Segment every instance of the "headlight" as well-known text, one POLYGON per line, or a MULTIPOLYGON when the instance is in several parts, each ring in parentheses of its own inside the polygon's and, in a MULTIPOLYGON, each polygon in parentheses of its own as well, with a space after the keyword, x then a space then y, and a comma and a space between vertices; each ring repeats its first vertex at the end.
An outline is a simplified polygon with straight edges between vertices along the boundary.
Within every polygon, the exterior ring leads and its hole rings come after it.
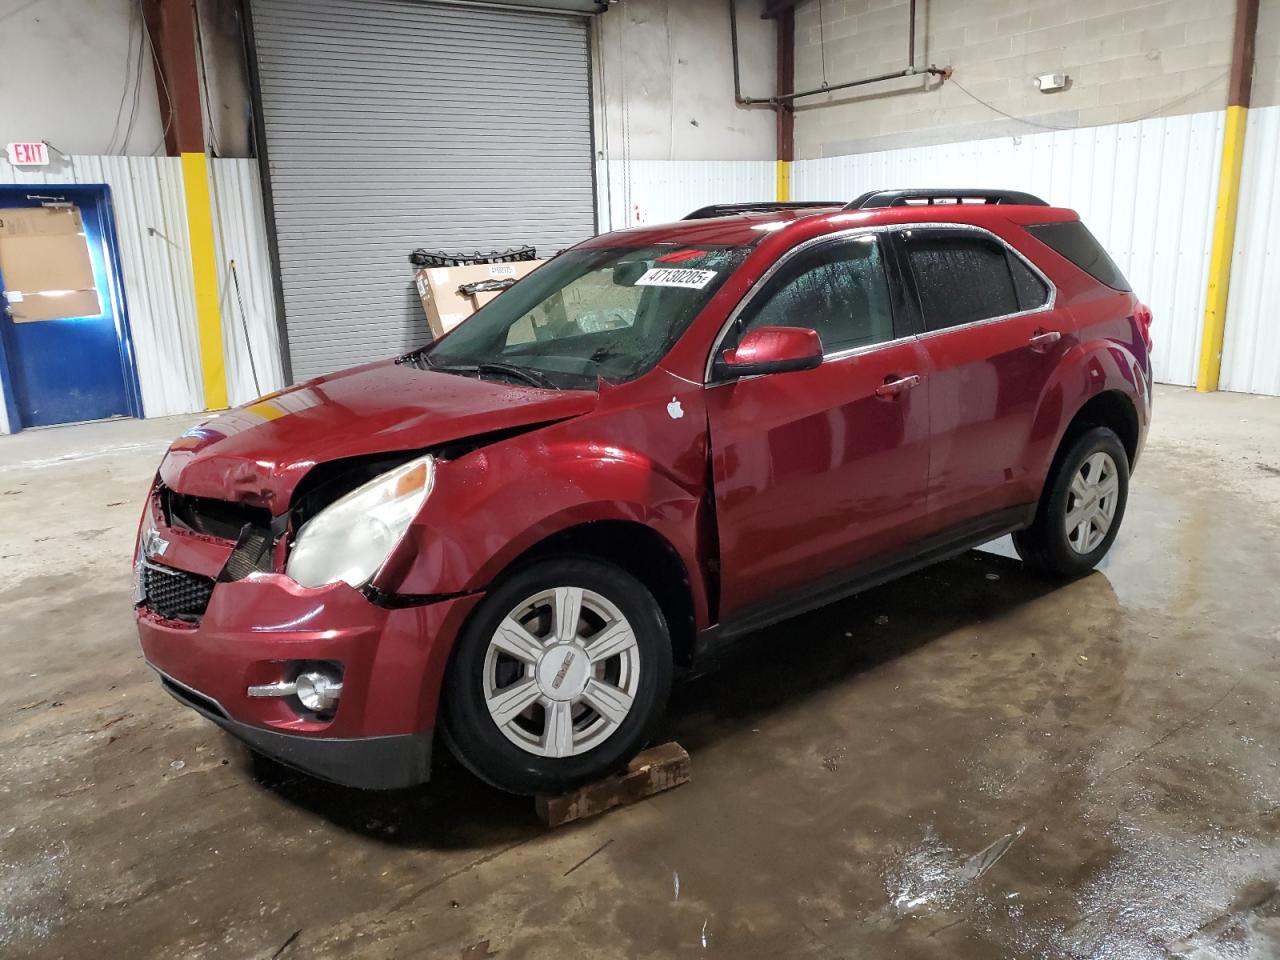
POLYGON ((428 455, 409 462, 376 478, 334 502, 301 527, 287 561, 286 574, 303 586, 316 587, 342 581, 358 589, 370 580, 400 540, 432 489, 435 471, 434 458, 428 455))

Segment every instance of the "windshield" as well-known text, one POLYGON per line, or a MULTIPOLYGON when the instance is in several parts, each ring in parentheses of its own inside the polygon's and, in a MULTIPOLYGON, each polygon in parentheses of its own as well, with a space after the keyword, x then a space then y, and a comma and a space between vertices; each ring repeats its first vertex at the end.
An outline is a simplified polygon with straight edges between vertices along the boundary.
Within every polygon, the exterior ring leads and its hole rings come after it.
POLYGON ((531 372, 525 379, 546 381, 550 386, 593 386, 597 377, 623 382, 644 373, 662 358, 709 299, 749 252, 745 247, 658 245, 640 248, 592 248, 569 251, 549 261, 474 314, 426 353, 431 368, 476 373, 501 373, 502 366, 531 372))

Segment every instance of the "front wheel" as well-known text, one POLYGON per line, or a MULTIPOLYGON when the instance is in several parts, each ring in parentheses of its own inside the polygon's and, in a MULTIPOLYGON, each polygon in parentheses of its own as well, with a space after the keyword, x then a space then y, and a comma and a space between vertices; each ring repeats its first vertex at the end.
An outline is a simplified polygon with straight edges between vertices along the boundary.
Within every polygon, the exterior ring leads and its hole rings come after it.
POLYGON ((671 687, 672 659, 668 630, 660 608, 645 586, 619 567, 589 559, 567 557, 541 561, 509 576, 486 598, 462 635, 449 667, 445 697, 445 733, 452 750, 472 772, 498 788, 515 793, 561 792, 614 771, 641 750, 661 716, 671 687))
POLYGON ((1092 569, 1109 550, 1118 532, 1125 511, 1129 480, 1128 457, 1117 435, 1106 427, 1094 427, 1077 436, 1063 455, 1056 459, 1032 526, 1013 535, 1015 548, 1028 566, 1056 575, 1069 577, 1080 576, 1092 569))

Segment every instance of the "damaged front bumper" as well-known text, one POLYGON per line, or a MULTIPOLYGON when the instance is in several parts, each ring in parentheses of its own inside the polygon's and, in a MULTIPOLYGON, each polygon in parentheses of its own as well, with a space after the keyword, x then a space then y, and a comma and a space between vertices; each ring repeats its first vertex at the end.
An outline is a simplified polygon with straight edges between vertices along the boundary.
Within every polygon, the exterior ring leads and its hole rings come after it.
MULTIPOLYGON (((405 787, 427 780, 441 683, 454 638, 481 595, 466 595, 418 605, 391 608, 374 603, 342 582, 311 590, 280 574, 254 574, 244 580, 215 583, 205 613, 194 623, 168 619, 140 604, 136 614, 143 654, 171 694, 257 750, 297 769, 344 785, 374 789, 405 787), (294 697, 251 697, 248 688, 288 682, 304 664, 323 663, 341 672, 343 690, 334 710, 320 715, 308 710, 294 697)), ((181 570, 181 544, 174 542, 174 555, 163 558, 181 570)))
POLYGON ((340 785, 369 789, 396 789, 425 782, 429 779, 433 736, 430 730, 422 733, 349 738, 290 734, 251 725, 231 718, 219 703, 165 674, 152 664, 167 691, 177 699, 262 754, 303 772, 340 785))

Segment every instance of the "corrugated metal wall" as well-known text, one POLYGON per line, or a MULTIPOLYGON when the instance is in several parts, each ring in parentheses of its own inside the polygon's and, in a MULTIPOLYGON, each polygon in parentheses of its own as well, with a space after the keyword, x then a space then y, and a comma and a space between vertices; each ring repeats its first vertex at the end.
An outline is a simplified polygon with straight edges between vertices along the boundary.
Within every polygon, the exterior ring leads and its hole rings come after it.
POLYGON ((598 166, 597 182, 599 231, 605 232, 645 223, 660 223, 678 220, 699 207, 714 203, 745 202, 775 199, 776 191, 776 164, 771 161, 635 161, 611 160, 598 166))
POLYGON ((1232 266, 1220 387, 1232 391, 1280 395, 1280 186, 1277 182, 1277 172, 1280 168, 1280 105, 1249 110, 1242 185, 1232 266))
POLYGON ((1187 385, 1194 384, 1202 324, 1224 113, 1214 112, 1097 127, 795 162, 791 176, 794 199, 847 199, 873 188, 954 186, 1015 188, 1030 191, 1054 204, 1075 208, 1120 265, 1140 297, 1153 309, 1156 324, 1153 363, 1157 381, 1187 385))
POLYGON ((302 380, 421 346, 430 339, 407 256, 417 247, 458 251, 489 250, 532 244, 546 256, 590 237, 594 227, 589 46, 585 18, 412 0, 254 0, 251 9, 288 340, 293 375, 302 380))
MULTIPOLYGON (((190 253, 180 159, 174 158, 76 156, 40 171, 13 167, 0 157, 0 184, 42 185, 71 184, 106 184, 110 188, 124 283, 124 291, 145 416, 164 416, 204 410, 190 253)), ((215 236, 218 240, 220 297, 233 403, 252 398, 253 390, 243 353, 244 336, 232 291, 227 289, 226 260, 236 256, 255 352, 264 391, 281 387, 273 299, 262 206, 254 160, 211 160, 211 188, 214 198, 215 236)), ((0 428, 7 432, 9 426, 0 409, 0 428)))
POLYGON ((272 266, 263 210, 257 160, 246 159, 211 161, 212 199, 220 302, 230 403, 234 406, 285 386, 272 281, 272 266), (239 283, 239 297, 231 268, 232 260, 239 283))

